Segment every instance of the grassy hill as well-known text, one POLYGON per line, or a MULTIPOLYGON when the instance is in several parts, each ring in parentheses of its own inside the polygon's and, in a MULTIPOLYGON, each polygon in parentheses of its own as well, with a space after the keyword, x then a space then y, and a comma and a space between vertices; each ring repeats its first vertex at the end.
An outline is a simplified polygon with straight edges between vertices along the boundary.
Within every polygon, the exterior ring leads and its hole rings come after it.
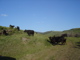
POLYGON ((75 33, 80 33, 80 28, 75 28, 73 29, 62 31, 68 33, 72 33, 77 34, 75 33))
POLYGON ((80 28, 76 28, 72 29, 63 31, 49 31, 42 33, 43 35, 54 36, 52 35, 60 36, 61 34, 65 34, 65 33, 69 34, 74 35, 78 34, 80 37, 80 28))
POLYGON ((48 32, 44 32, 43 35, 51 36, 56 35, 60 35, 64 32, 60 31, 46 31, 48 32))
MULTIPOLYGON (((49 40, 48 38, 51 34, 54 35, 50 32, 49 32, 45 34, 36 33, 38 34, 35 33, 34 36, 28 36, 26 32, 25 34, 21 29, 21 31, 17 31, 14 29, 12 29, 14 33, 15 34, 7 35, 9 36, 1 35, 0 36, 0 55, 3 56, 12 57, 16 59, 17 60, 80 60, 80 37, 66 37, 67 41, 66 45, 54 45, 50 44, 47 40, 49 40)), ((61 34, 61 32, 54 32, 52 33, 59 34, 57 33, 61 34)), ((9 28, 7 27, 7 29, 11 29, 9 28)))

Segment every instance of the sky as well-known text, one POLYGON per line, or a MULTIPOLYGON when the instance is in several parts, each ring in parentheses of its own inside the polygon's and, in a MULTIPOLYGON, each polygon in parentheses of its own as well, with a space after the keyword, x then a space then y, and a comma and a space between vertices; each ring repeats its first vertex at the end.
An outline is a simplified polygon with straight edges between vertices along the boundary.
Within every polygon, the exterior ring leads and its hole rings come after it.
POLYGON ((29 30, 33 30, 39 32, 54 31, 62 31, 74 28, 80 28, 80 0, 0 0, 0 26, 4 26, 9 27, 10 24, 16 26, 14 27, 18 26, 21 28, 19 29, 25 30, 25 29, 29 30))

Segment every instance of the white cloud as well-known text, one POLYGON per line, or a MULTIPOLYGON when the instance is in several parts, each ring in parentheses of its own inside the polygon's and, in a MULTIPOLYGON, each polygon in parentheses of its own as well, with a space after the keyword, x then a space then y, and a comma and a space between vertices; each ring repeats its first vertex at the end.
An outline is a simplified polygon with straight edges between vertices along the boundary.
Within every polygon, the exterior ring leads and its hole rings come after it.
POLYGON ((9 16, 6 14, 1 14, 0 16, 9 16))

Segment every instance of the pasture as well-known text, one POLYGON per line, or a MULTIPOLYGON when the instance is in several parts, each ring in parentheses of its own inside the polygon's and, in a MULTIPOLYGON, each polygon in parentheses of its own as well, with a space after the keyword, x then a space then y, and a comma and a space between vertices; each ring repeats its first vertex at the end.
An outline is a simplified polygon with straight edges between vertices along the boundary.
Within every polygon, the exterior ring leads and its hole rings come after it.
POLYGON ((49 38, 48 38, 49 36, 45 34, 45 35, 37 33, 37 35, 35 32, 34 36, 29 36, 25 33, 20 33, 18 32, 12 35, 7 36, 1 35, 0 38, 0 55, 3 56, 12 57, 16 59, 17 60, 80 60, 80 37, 66 37, 67 41, 65 45, 59 45, 61 44, 57 45, 52 45, 49 41, 48 43, 49 38))

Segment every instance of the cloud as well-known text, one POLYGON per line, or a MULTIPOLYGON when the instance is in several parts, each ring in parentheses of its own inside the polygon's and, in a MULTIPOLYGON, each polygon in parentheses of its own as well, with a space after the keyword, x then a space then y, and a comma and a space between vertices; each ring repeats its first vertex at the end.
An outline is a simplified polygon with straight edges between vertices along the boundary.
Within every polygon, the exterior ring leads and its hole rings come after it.
POLYGON ((1 14, 0 16, 9 16, 6 14, 1 14))

